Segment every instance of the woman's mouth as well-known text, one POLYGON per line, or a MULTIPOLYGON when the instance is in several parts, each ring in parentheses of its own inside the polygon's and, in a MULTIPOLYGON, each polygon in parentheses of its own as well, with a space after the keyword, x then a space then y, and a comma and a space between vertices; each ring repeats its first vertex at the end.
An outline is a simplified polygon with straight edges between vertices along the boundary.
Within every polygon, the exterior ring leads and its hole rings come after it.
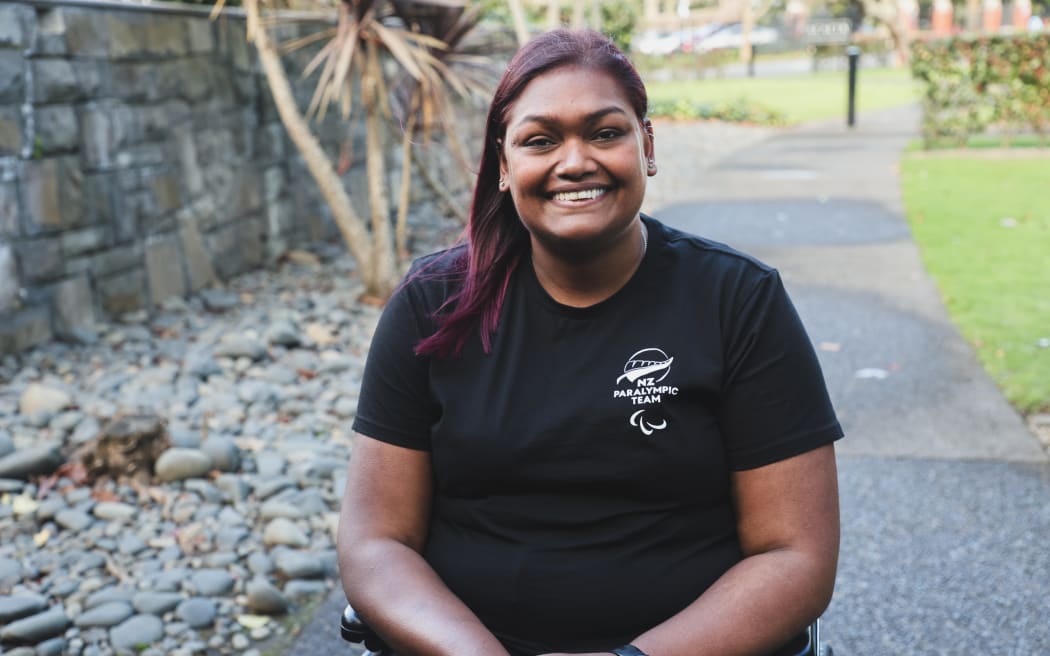
POLYGON ((556 201, 579 201, 592 200, 598 198, 607 191, 604 187, 584 190, 553 193, 552 199, 556 201))

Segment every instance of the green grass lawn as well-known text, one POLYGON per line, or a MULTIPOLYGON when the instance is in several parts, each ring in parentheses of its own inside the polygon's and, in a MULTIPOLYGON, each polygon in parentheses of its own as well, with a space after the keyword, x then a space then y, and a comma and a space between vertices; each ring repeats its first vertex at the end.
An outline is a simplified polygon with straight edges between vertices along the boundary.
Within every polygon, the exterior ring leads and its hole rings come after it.
MULTIPOLYGON (((647 87, 651 101, 672 101, 683 99, 701 103, 717 103, 732 102, 742 98, 785 113, 790 123, 845 116, 847 103, 847 73, 843 71, 822 71, 817 73, 794 76, 659 82, 648 83, 647 87)), ((857 85, 857 112, 868 111, 909 104, 918 100, 918 93, 907 69, 863 69, 859 71, 857 85)))
POLYGON ((951 317, 974 348, 982 364, 1017 408, 1024 412, 1050 409, 1050 185, 1050 152, 1044 157, 1018 159, 977 157, 953 154, 940 157, 905 156, 901 170, 904 198, 909 222, 926 266, 939 287, 951 317))

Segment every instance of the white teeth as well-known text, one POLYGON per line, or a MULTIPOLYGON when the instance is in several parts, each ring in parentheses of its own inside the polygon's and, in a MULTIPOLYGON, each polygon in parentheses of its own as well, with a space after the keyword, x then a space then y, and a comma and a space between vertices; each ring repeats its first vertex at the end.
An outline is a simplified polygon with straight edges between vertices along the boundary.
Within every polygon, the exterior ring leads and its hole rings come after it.
POLYGON ((570 201, 587 200, 596 198, 603 194, 606 190, 598 188, 583 191, 567 192, 563 192, 555 193, 553 197, 555 200, 562 201, 570 201))

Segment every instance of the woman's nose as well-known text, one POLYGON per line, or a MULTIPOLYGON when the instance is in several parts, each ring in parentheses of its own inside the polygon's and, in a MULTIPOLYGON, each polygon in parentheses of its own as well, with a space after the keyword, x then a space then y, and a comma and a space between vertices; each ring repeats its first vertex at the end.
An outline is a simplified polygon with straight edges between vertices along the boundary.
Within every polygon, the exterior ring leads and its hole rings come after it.
POLYGON ((570 139, 563 144, 561 157, 556 172, 560 176, 575 178, 592 173, 596 170, 596 165, 585 143, 579 140, 570 139))

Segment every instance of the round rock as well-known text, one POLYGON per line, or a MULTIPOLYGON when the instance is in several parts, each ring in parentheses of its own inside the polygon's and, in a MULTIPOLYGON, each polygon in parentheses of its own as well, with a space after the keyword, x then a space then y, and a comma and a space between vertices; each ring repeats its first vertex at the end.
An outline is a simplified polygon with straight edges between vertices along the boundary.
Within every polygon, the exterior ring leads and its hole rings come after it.
POLYGON ((0 596, 0 625, 5 625, 11 622, 43 611, 47 606, 47 598, 35 593, 23 593, 9 596, 0 596))
POLYGON ((277 554, 274 558, 276 569, 289 579, 310 579, 323 577, 325 570, 323 562, 314 554, 288 550, 277 554))
POLYGON ((160 616, 176 608, 183 599, 181 594, 174 592, 157 592, 145 591, 136 594, 132 601, 133 606, 136 611, 140 613, 160 616))
POLYGON ((129 618, 133 613, 133 609, 130 603, 119 601, 115 601, 103 604, 86 611, 77 617, 73 622, 79 627, 84 628, 99 627, 106 628, 114 626, 129 618))
POLYGON ((241 458, 239 449, 231 438, 218 436, 208 438, 200 448, 211 458, 213 467, 223 472, 233 472, 239 470, 241 458))
POLYGON ((171 448, 164 452, 157 460, 155 466, 156 476, 163 481, 174 481, 202 477, 212 469, 212 460, 205 452, 196 449, 178 448, 171 448))
POLYGON ((69 618, 61 607, 56 607, 45 611, 13 622, 0 629, 0 641, 5 642, 37 643, 62 634, 68 627, 70 623, 69 618))
POLYGON ((204 569, 196 571, 192 575, 190 581, 197 593, 203 596, 219 596, 226 595, 233 591, 235 581, 231 574, 225 570, 219 569, 204 569))
POLYGON ((267 581, 263 579, 255 579, 246 584, 247 606, 254 612, 267 615, 280 615, 287 612, 289 603, 283 593, 267 581))
POLYGON ((24 480, 32 476, 41 475, 47 475, 53 473, 64 461, 56 445, 50 444, 44 444, 18 450, 0 458, 0 478, 6 478, 24 480))
POLYGON ((28 385, 21 397, 19 403, 19 412, 24 416, 32 416, 42 412, 53 413, 63 410, 73 405, 73 397, 63 390, 36 383, 28 385))
POLYGON ((164 635, 164 626, 161 619, 152 615, 135 615, 109 630, 110 640, 114 648, 135 651, 139 651, 161 640, 164 635))
POLYGON ((217 608, 214 600, 198 597, 194 597, 181 602, 176 609, 176 616, 192 628, 199 629, 211 626, 214 622, 217 614, 217 608))
POLYGON ((279 517, 270 521, 265 528, 263 538, 264 543, 268 545, 285 545, 295 547, 305 547, 309 545, 309 539, 305 532, 301 529, 292 521, 286 518, 279 517))

